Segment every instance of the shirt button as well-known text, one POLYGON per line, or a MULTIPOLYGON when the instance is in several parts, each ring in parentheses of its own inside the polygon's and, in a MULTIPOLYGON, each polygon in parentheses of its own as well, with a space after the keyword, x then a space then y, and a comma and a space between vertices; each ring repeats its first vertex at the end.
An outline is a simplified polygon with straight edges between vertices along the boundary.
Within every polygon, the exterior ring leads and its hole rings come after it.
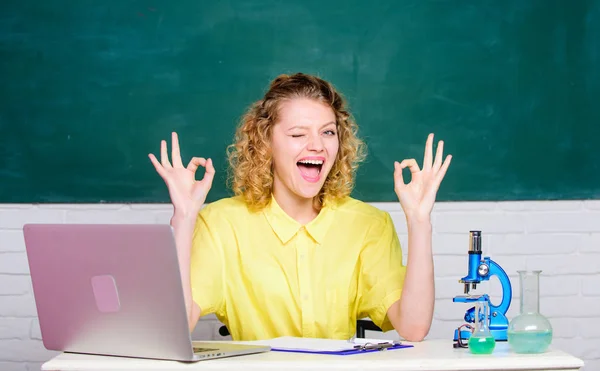
POLYGON ((300 259, 304 259, 305 255, 304 254, 300 254, 300 259))
POLYGON ((303 298, 304 301, 307 301, 308 299, 308 295, 304 295, 303 298))

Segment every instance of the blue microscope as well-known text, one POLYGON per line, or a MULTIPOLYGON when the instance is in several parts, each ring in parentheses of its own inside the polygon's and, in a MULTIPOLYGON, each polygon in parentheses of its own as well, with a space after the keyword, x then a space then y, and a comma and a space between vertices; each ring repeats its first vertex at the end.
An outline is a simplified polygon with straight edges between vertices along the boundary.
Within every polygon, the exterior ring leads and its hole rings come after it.
MULTIPOLYGON (((468 274, 458 281, 464 284, 464 295, 454 297, 452 302, 467 303, 471 303, 479 301, 487 301, 490 309, 490 315, 489 328, 492 335, 496 341, 507 341, 507 330, 509 322, 506 315, 511 303, 512 295, 512 290, 510 281, 508 276, 502 268, 495 262, 488 257, 482 257, 482 252, 481 248, 482 242, 481 231, 470 231, 469 242, 469 247, 468 274), (469 295, 470 288, 476 289, 476 285, 483 281, 487 281, 493 276, 497 276, 501 285, 502 291, 502 299, 500 305, 493 305, 490 301, 489 295, 485 294, 481 295, 469 295)), ((455 330, 454 341, 459 340, 459 335, 462 340, 468 340, 471 334, 470 330, 463 330, 459 329, 455 330)), ((467 323, 475 323, 474 313, 475 308, 473 307, 466 311, 464 319, 467 323)))

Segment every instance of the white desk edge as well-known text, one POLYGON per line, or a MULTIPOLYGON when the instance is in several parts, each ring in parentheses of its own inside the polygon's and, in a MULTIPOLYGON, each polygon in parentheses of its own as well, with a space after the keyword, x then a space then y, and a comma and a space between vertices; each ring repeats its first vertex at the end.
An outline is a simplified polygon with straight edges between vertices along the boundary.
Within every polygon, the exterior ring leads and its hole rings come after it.
POLYGON ((578 370, 585 365, 582 360, 552 347, 545 353, 528 355, 512 353, 507 342, 498 342, 492 355, 473 355, 466 348, 454 349, 450 340, 426 340, 419 343, 412 343, 413 348, 409 348, 356 355, 348 355, 344 356, 291 353, 273 351, 265 353, 187 363, 180 362, 120 357, 112 357, 67 353, 62 353, 42 365, 42 371, 72 371, 105 370, 115 371, 136 370, 221 370, 240 369, 245 371, 264 370, 312 370, 316 369, 339 370, 359 369, 364 370, 395 370, 448 371, 489 370, 578 370))

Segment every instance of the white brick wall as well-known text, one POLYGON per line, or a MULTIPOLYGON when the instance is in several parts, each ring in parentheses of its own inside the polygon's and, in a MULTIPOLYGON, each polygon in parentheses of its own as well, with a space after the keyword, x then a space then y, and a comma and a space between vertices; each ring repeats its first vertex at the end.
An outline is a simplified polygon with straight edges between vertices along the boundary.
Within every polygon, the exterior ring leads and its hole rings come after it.
MULTIPOLYGON (((434 231, 434 258, 436 273, 436 302, 434 322, 428 338, 451 339, 454 330, 461 322, 468 305, 451 302, 453 296, 462 294, 463 286, 456 281, 467 273, 468 230, 482 229, 484 255, 489 256, 503 267, 511 278, 513 286, 513 300, 509 313, 509 319, 519 313, 518 269, 542 269, 540 309, 550 320, 554 329, 553 345, 585 360, 585 370, 600 370, 600 201, 564 201, 560 202, 508 202, 438 203, 433 215, 434 231)), ((168 223, 172 209, 167 205, 103 205, 0 205, 0 370, 9 371, 40 370, 40 364, 57 354, 44 349, 36 315, 21 229, 25 222, 130 223, 168 223)), ((400 206, 396 203, 379 203, 375 205, 391 213, 406 254, 407 250, 406 226, 400 206)), ((194 339, 217 339, 220 324, 211 316, 202 320, 194 332, 194 339)), ((494 280, 479 286, 478 292, 489 292, 496 303, 500 294, 499 284, 494 280)), ((372 336, 394 337, 393 332, 385 334, 368 334, 372 336)))

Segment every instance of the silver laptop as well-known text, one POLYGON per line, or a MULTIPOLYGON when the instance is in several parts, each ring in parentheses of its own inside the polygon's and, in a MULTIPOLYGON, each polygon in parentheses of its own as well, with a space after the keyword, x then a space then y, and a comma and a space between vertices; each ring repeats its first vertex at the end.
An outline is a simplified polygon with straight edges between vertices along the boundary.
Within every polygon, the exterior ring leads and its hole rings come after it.
POLYGON ((214 342, 192 342, 188 326, 173 231, 169 225, 61 224, 26 224, 23 228, 27 254, 43 342, 46 349, 67 352, 184 361, 195 361, 264 352, 269 351, 271 347, 218 341, 214 342))

